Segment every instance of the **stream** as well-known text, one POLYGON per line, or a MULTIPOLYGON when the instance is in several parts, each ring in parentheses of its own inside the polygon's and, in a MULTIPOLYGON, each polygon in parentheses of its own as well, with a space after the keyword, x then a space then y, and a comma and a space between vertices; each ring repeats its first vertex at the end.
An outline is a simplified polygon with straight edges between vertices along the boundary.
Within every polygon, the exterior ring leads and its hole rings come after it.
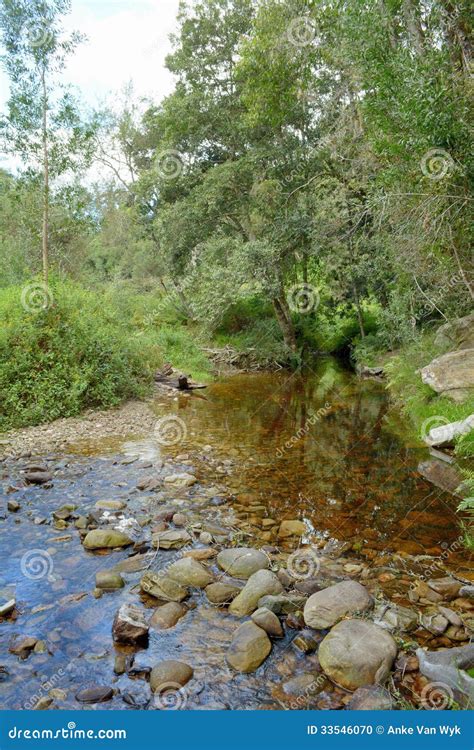
MULTIPOLYGON (((286 624, 284 636, 272 642, 272 653, 255 673, 237 674, 224 659, 239 619, 209 602, 204 592, 194 588, 186 602, 189 612, 169 630, 151 630, 148 648, 114 645, 111 632, 113 619, 122 602, 137 604, 150 614, 158 603, 140 591, 139 582, 144 569, 158 570, 178 557, 175 550, 151 550, 150 539, 154 525, 163 521, 169 508, 185 515, 197 549, 208 546, 199 541, 200 531, 211 533, 216 550, 235 545, 264 548, 272 558, 272 570, 302 543, 310 545, 324 556, 326 573, 336 581, 362 571, 374 595, 413 607, 408 592, 415 576, 437 578, 449 572, 469 577, 465 551, 459 541, 458 499, 427 482, 417 469, 429 454, 424 448, 404 442, 400 435, 401 416, 389 402, 382 382, 356 379, 335 360, 328 358, 306 372, 237 375, 219 380, 206 389, 188 394, 158 392, 151 405, 159 428, 144 435, 138 423, 135 435, 71 441, 67 453, 3 458, 0 515, 0 594, 3 600, 16 599, 15 611, 0 620, 0 708, 31 708, 46 696, 46 707, 84 709, 156 709, 147 680, 151 668, 162 659, 177 659, 192 665, 194 673, 177 708, 197 709, 288 708, 284 682, 300 674, 318 671, 317 653, 301 653, 291 644, 298 631, 286 624), (82 546, 80 517, 93 527, 121 518, 134 523, 135 546, 117 550, 88 551, 82 546), (121 563, 125 587, 94 595, 96 572, 113 568, 121 563), (76 701, 78 690, 97 685, 113 687, 112 699, 91 705, 76 701), (26 484, 23 472, 33 464, 46 466, 53 479, 44 485, 26 484), (301 520, 306 528, 300 539, 279 536, 279 528, 283 520, 301 520), (30 636, 36 644, 19 657, 9 651, 12 643, 30 636), (163 480, 187 472, 197 481, 186 487, 163 480), (129 659, 125 674, 113 673, 117 653, 129 659), (96 509, 99 501, 121 501, 123 509, 96 509), (160 479, 154 486, 138 489, 147 477, 160 479), (20 505, 17 511, 6 510, 11 499, 20 505)), ((347 693, 323 679, 310 707, 341 708, 347 704, 347 693)), ((415 638, 416 644, 444 645, 425 629, 415 638)), ((218 576, 214 558, 205 561, 218 576)))

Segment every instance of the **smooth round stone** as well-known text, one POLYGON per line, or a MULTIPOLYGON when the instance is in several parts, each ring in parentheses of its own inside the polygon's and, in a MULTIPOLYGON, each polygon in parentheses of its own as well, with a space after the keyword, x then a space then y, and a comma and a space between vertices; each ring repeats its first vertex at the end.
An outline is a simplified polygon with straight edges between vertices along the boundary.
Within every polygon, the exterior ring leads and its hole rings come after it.
POLYGON ((251 621, 247 621, 238 627, 234 633, 229 649, 226 656, 227 662, 236 670, 240 672, 246 673, 255 671, 263 662, 267 657, 271 650, 271 643, 266 632, 251 621))
POLYGON ((267 555, 259 550, 251 548, 239 547, 241 548, 228 549, 221 551, 217 557, 217 563, 220 568, 233 577, 244 579, 248 579, 251 575, 260 570, 268 568, 270 563, 267 555))
POLYGON ((283 629, 279 619, 274 613, 264 607, 258 609, 251 615, 251 619, 268 634, 277 637, 283 637, 283 629))
POLYGON ((175 626, 180 619, 187 613, 188 609, 180 603, 174 602, 168 602, 168 603, 156 609, 150 621, 150 626, 157 630, 168 629, 175 626))
POLYGON ((165 660, 153 667, 150 676, 150 687, 153 693, 159 691, 161 687, 171 683, 177 684, 183 686, 193 677, 194 672, 192 668, 186 663, 174 660, 165 660))
POLYGON ((94 550, 95 549, 126 547, 134 543, 125 533, 111 529, 96 529, 89 532, 85 538, 83 544, 86 549, 94 550))
POLYGON ((120 573, 109 570, 101 571, 96 573, 96 588, 103 590, 114 590, 119 589, 124 587, 124 581, 120 573))
POLYGON ((83 703, 96 703, 108 701, 113 697, 114 692, 112 688, 107 686, 96 686, 80 690, 76 695, 76 700, 83 703))

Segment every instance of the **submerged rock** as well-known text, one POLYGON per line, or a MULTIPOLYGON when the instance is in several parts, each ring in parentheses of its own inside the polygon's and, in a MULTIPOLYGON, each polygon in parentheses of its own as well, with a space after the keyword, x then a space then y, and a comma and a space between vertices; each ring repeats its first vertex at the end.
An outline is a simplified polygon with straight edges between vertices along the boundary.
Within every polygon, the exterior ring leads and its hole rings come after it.
POLYGON ((167 686, 172 685, 185 686, 193 676, 194 672, 191 666, 183 662, 174 660, 165 660, 156 665, 152 670, 150 676, 150 687, 153 692, 158 692, 167 686))
POLYGON ((270 653, 271 649, 271 643, 266 632, 251 621, 248 621, 239 626, 234 633, 226 658, 229 665, 238 671, 246 673, 255 671, 260 666, 270 653))
POLYGON ((164 477, 164 482, 167 484, 171 484, 178 487, 189 487, 193 485, 197 482, 197 478, 193 475, 185 472, 185 473, 176 474, 172 474, 164 477))
POLYGON ((275 574, 267 570, 259 570, 251 575, 243 589, 232 602, 229 608, 229 612, 237 616, 243 616, 251 614, 258 606, 259 599, 268 594, 280 594, 283 590, 283 586, 275 574))
POLYGON ((331 627, 346 615, 365 611, 373 607, 373 600, 366 588, 357 582, 352 581, 343 581, 320 591, 310 596, 304 607, 304 617, 306 625, 315 629, 323 629, 331 627))
POLYGON ((76 700, 80 702, 92 704, 101 702, 105 702, 112 699, 114 692, 112 688, 107 686, 93 686, 95 687, 86 688, 79 691, 76 695, 76 700))
POLYGON ((277 615, 284 614, 290 614, 298 612, 304 607, 307 597, 289 594, 288 595, 282 594, 280 595, 266 595, 260 598, 258 602, 258 607, 265 607, 277 615))
POLYGON ((175 626, 177 622, 188 612, 188 608, 176 602, 168 602, 168 603, 156 609, 150 621, 150 627, 159 630, 168 629, 175 626))
POLYGON ((104 571, 100 571, 96 573, 96 587, 99 589, 105 590, 107 591, 119 589, 124 587, 124 581, 122 577, 118 572, 111 570, 106 570, 104 571))
POLYGON ((307 530, 305 523, 301 521, 297 520, 286 520, 281 523, 278 532, 278 537, 283 538, 294 536, 301 536, 305 534, 307 530))
POLYGON ((324 672, 337 684, 349 690, 354 690, 359 687, 383 682, 388 676, 397 653, 397 647, 393 638, 388 632, 368 621, 352 619, 343 621, 334 626, 330 632, 321 642, 318 652, 319 661, 324 672))
POLYGON ((243 547, 222 550, 217 557, 217 563, 219 567, 231 576, 236 578, 247 579, 253 574, 259 570, 268 568, 270 563, 268 556, 264 553, 256 549, 243 547))

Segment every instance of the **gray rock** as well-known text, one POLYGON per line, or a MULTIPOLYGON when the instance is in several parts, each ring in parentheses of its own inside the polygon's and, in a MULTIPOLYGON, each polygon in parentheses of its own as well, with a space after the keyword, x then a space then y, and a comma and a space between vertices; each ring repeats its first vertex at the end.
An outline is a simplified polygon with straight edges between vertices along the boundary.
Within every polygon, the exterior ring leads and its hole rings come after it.
POLYGON ((265 607, 262 607, 253 612, 251 616, 252 621, 261 628, 268 634, 277 637, 282 637, 284 633, 280 621, 276 615, 265 607))
POLYGON ((188 596, 188 590, 178 582, 165 575, 148 571, 142 577, 140 581, 140 588, 146 593, 158 599, 165 601, 169 601, 180 602, 188 596))
POLYGON ((321 642, 318 653, 319 661, 323 670, 327 676, 337 684, 349 690, 354 690, 359 687, 383 682, 388 676, 397 653, 397 647, 393 638, 388 632, 368 621, 352 619, 339 622, 321 642))
POLYGON ((357 582, 351 580, 341 582, 320 591, 310 596, 304 607, 304 618, 307 625, 315 629, 323 629, 331 627, 346 615, 365 611, 373 607, 373 600, 366 588, 357 582))
POLYGON ((226 658, 229 665, 238 671, 246 673, 255 671, 260 666, 270 653, 271 649, 271 643, 266 632, 252 622, 248 621, 239 626, 234 633, 226 658))
POLYGON ((439 327, 434 338, 434 345, 440 349, 467 349, 474 348, 474 313, 461 318, 456 319, 439 327))
POLYGON ((451 352, 435 359, 428 365, 421 370, 421 377, 423 382, 428 385, 437 393, 446 396, 459 403, 464 401, 474 393, 474 347, 451 352))
POLYGON ((379 685, 360 687, 354 692, 350 702, 349 702, 346 709, 353 710, 393 710, 393 701, 390 693, 379 685))
POLYGON ((246 579, 259 570, 269 568, 269 559, 266 554, 258 550, 251 548, 240 547, 240 548, 227 549, 220 552, 217 557, 217 563, 219 567, 231 576, 237 578, 246 579))
POLYGON ((134 645, 148 642, 148 637, 149 627, 142 610, 137 607, 130 604, 124 603, 121 606, 115 616, 112 628, 113 638, 115 642, 134 645))
POLYGON ((232 602, 229 608, 229 612, 237 616, 243 616, 251 614, 257 607, 260 598, 268 594, 280 594, 283 590, 283 586, 275 574, 267 570, 259 570, 251 575, 243 589, 232 602))
POLYGON ((10 512, 18 512, 20 509, 20 505, 17 501, 13 500, 8 500, 7 505, 7 510, 10 512))
POLYGON ((188 586, 200 588, 204 588, 212 583, 214 579, 213 575, 199 562, 191 557, 186 557, 177 561, 168 567, 167 572, 168 576, 179 583, 188 586))
POLYGON ((397 631, 409 632, 416 628, 418 624, 418 616, 416 612, 408 608, 390 603, 385 603, 377 606, 374 611, 374 623, 392 632, 397 631))
POLYGON ((177 487, 189 487, 193 485, 197 482, 197 478, 193 475, 188 473, 182 473, 178 474, 167 475, 164 479, 165 484, 171 484, 177 487))
POLYGON ((174 660, 166 660, 161 662, 152 669, 150 676, 150 689, 155 693, 170 685, 177 685, 182 686, 186 685, 193 676, 194 672, 192 668, 187 664, 183 662, 174 660))
POLYGON ((32 484, 36 484, 41 485, 50 482, 53 478, 51 474, 46 471, 27 471, 24 476, 27 483, 32 484))
POLYGON ((459 596, 461 597, 470 598, 474 598, 474 585, 463 585, 459 591, 459 596))
POLYGON ((474 679, 466 671, 474 668, 474 643, 469 645, 432 652, 427 652, 420 648, 416 652, 419 662, 420 673, 434 682, 438 682, 446 686, 446 694, 448 702, 443 708, 449 708, 449 690, 453 691, 455 699, 464 707, 470 707, 474 701, 474 679))

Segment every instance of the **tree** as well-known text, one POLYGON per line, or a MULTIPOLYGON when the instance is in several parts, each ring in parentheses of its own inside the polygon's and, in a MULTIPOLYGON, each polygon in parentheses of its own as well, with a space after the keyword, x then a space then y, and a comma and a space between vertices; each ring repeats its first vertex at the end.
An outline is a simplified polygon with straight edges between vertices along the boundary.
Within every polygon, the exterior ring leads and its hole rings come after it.
POLYGON ((61 23, 63 16, 70 11, 71 0, 0 0, 0 27, 4 50, 1 60, 10 80, 10 96, 7 107, 7 113, 0 122, 2 136, 8 150, 21 158, 28 169, 34 172, 41 172, 43 200, 42 217, 42 261, 44 284, 48 284, 51 186, 53 180, 71 170, 75 171, 87 162, 91 130, 82 124, 78 106, 70 91, 60 85, 59 77, 67 59, 83 38, 76 32, 66 37, 61 23))

